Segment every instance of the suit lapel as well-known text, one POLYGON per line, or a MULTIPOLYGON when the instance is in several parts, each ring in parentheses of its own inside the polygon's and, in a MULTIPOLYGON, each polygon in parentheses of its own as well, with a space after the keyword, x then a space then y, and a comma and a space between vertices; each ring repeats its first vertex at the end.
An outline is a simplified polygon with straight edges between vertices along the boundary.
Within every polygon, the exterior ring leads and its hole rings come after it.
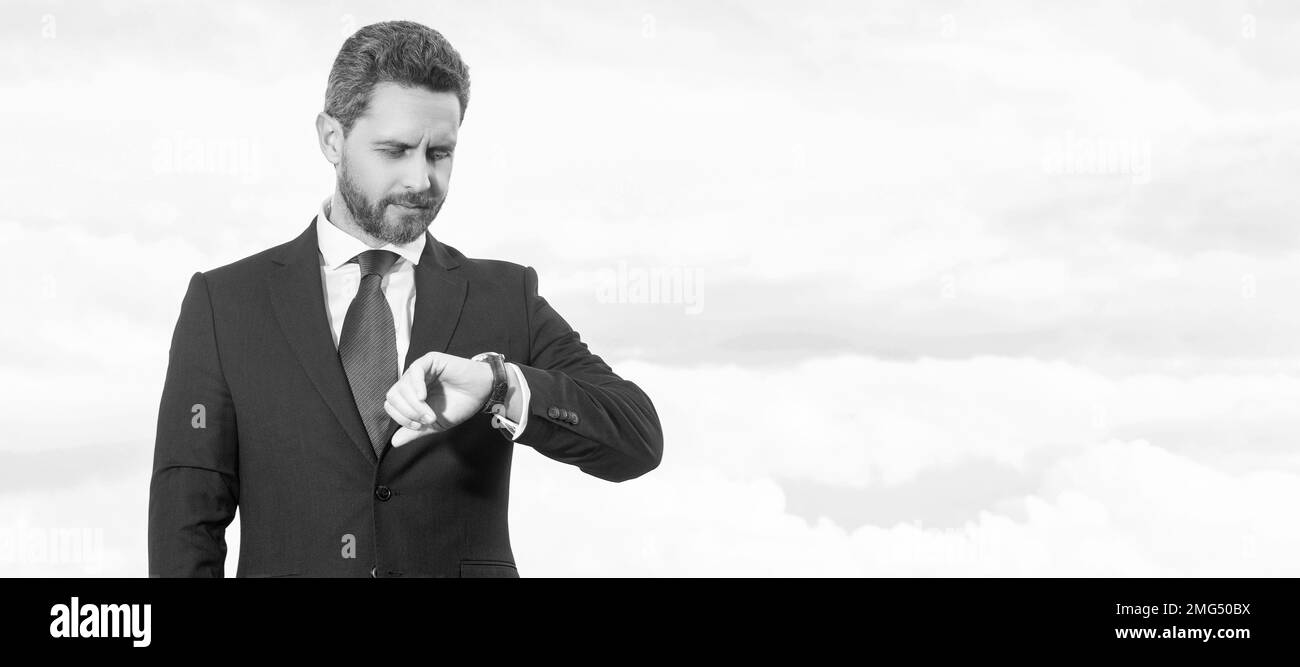
POLYGON ((426 242, 420 261, 415 268, 416 301, 409 348, 405 360, 405 368, 409 368, 413 361, 431 351, 445 352, 458 323, 467 292, 466 281, 454 272, 460 261, 426 231, 426 242))
MULTIPOLYGON (((378 461, 358 411, 330 329, 320 271, 319 249, 314 219, 306 230, 272 259, 278 266, 267 281, 275 315, 300 364, 360 453, 373 465, 378 461)), ((409 347, 405 362, 406 369, 416 359, 430 351, 445 352, 458 323, 467 292, 466 281, 452 272, 459 266, 459 260, 427 232, 425 247, 415 270, 416 302, 409 347)))
POLYGON ((287 246, 278 258, 272 260, 281 265, 268 279, 271 300, 278 322, 304 370, 360 453, 371 463, 377 463, 377 459, 352 395, 346 375, 334 343, 328 319, 320 269, 319 249, 314 220, 307 230, 287 246))

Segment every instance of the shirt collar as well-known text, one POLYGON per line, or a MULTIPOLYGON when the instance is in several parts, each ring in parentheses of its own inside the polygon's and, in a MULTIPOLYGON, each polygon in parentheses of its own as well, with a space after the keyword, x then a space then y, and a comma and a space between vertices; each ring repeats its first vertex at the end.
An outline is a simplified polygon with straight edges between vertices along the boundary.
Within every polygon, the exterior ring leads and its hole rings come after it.
MULTIPOLYGON (((332 270, 344 265, 361 252, 372 249, 363 242, 337 227, 325 214, 325 199, 321 204, 316 223, 316 229, 319 249, 326 267, 332 270)), ((418 264, 426 242, 426 234, 421 234, 416 240, 406 244, 396 245, 389 243, 377 248, 394 252, 413 265, 418 264)))

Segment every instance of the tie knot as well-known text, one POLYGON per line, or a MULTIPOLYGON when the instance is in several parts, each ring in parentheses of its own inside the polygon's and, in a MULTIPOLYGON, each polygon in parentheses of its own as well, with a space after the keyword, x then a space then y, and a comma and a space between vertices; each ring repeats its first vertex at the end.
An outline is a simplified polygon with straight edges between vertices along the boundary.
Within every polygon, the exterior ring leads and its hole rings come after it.
POLYGON ((386 275, 398 259, 398 255, 389 250, 375 250, 363 251, 352 260, 359 264, 362 278, 368 275, 377 274, 382 277, 386 275))

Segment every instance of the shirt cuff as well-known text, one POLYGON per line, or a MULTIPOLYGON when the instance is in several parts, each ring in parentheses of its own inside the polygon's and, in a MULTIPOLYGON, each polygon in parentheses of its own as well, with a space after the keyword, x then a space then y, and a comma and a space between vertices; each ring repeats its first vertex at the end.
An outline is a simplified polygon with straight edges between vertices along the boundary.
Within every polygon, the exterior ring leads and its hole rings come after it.
MULTIPOLYGON (((530 402, 531 395, 527 381, 516 365, 512 363, 505 364, 512 374, 521 393, 521 418, 510 440, 517 442, 524 432, 528 423, 530 402)), ((508 420, 504 420, 507 424, 512 423, 508 420)))

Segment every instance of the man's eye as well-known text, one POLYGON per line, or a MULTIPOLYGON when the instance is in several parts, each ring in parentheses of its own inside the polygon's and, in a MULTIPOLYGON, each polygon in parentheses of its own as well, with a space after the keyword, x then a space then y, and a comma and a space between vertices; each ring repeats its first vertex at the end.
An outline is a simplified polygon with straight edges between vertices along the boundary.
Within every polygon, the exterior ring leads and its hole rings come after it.
POLYGON ((450 158, 452 154, 450 151, 442 151, 434 153, 434 160, 440 160, 450 158))
POLYGON ((387 149, 382 151, 384 153, 392 157, 397 157, 402 155, 405 151, 405 149, 387 149))

